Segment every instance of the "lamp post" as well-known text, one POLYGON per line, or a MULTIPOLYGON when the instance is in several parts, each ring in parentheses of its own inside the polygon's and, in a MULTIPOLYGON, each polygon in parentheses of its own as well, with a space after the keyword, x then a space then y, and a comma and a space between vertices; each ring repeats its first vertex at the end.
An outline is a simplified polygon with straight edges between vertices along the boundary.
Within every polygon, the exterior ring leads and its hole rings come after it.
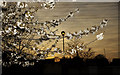
POLYGON ((61 33, 63 37, 63 53, 64 51, 64 39, 65 31, 62 31, 61 33))

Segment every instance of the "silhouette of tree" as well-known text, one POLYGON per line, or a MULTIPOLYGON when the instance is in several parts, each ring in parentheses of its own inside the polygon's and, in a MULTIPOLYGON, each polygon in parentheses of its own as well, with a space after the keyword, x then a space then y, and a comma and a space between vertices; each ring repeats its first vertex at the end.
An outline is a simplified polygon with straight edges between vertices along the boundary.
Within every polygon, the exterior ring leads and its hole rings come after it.
POLYGON ((66 50, 67 54, 68 54, 72 56, 73 57, 79 56, 78 57, 86 59, 87 58, 93 58, 95 53, 94 50, 93 52, 91 48, 86 48, 88 47, 84 45, 84 41, 83 43, 80 39, 72 39, 71 41, 67 43, 68 46, 66 48, 67 52, 66 50))

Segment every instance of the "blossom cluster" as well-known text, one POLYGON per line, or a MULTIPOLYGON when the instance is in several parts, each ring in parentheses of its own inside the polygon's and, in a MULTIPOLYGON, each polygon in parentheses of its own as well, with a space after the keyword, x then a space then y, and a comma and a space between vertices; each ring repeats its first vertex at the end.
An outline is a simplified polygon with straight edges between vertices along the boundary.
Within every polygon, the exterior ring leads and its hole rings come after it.
POLYGON ((46 9, 51 9, 55 8, 55 1, 50 1, 52 0, 48 1, 47 1, 40 5, 42 6, 46 9))
MULTIPOLYGON (((100 24, 99 26, 93 26, 90 28, 88 28, 84 30, 79 30, 81 31, 77 32, 69 33, 71 32, 67 33, 66 37, 68 37, 66 38, 70 40, 74 37, 76 37, 78 39, 82 38, 82 36, 86 36, 91 33, 94 34, 96 33, 94 32, 96 32, 101 28, 105 27, 107 24, 108 20, 107 19, 103 19, 103 20, 100 24)), ((98 36, 97 35, 97 37, 98 37, 98 36)))

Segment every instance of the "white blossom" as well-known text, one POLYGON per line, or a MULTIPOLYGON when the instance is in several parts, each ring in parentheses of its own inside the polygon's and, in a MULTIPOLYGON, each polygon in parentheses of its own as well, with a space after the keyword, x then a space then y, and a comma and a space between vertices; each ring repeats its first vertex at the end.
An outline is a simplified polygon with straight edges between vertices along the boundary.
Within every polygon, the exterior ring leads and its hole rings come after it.
POLYGON ((100 24, 101 29, 102 28, 107 25, 108 20, 107 19, 103 19, 103 20, 100 24))
POLYGON ((79 50, 83 50, 84 49, 80 47, 79 50))
POLYGON ((83 50, 83 48, 77 45, 77 50, 83 50))
POLYGON ((96 35, 97 40, 102 40, 103 38, 103 33, 99 33, 101 34, 96 35))
POLYGON ((96 28, 94 27, 92 27, 91 30, 96 30, 96 28))
POLYGON ((17 59, 21 58, 21 56, 16 56, 17 59))
POLYGON ((41 6, 42 6, 46 9, 53 9, 55 6, 55 1, 52 0, 44 2, 41 6))
POLYGON ((6 4, 8 3, 1 1, 0 2, 0 6, 2 7, 6 7, 6 4))
POLYGON ((79 48, 78 44, 77 46, 77 50, 79 48))
POLYGON ((11 26, 10 28, 9 26, 8 30, 4 30, 7 32, 5 33, 10 33, 12 30, 11 26))
POLYGON ((15 46, 18 44, 13 43, 14 47, 15 46))
POLYGON ((79 13, 79 8, 77 8, 76 10, 75 8, 75 12, 79 13))
POLYGON ((2 35, 2 31, 0 31, 0 35, 2 35))
POLYGON ((21 20, 17 22, 17 25, 19 28, 22 23, 22 20, 21 20))
POLYGON ((26 3, 21 2, 17 2, 17 7, 20 8, 24 8, 28 6, 26 3))
POLYGON ((74 13, 71 11, 69 14, 70 17, 73 17, 74 13))
POLYGON ((17 14, 15 13, 9 13, 8 16, 11 16, 17 14))
POLYGON ((51 31, 50 34, 54 36, 55 34, 55 33, 51 31))
POLYGON ((0 17, 2 18, 4 15, 4 13, 0 12, 0 17))
POLYGON ((19 65, 21 65, 21 62, 19 62, 19 65))
POLYGON ((77 33, 82 34, 83 34, 83 31, 81 30, 77 33))
POLYGON ((37 32, 38 35, 40 35, 40 32, 37 32))
POLYGON ((108 20, 107 19, 103 19, 103 22, 107 24, 108 20))
POLYGON ((72 55, 76 53, 76 50, 74 49, 72 49, 72 52, 70 52, 72 55))
POLYGON ((69 37, 69 40, 73 38, 72 34, 70 33, 65 34, 69 37))
POLYGON ((85 33, 89 33, 89 30, 85 29, 87 30, 84 30, 85 33))
POLYGON ((13 32, 14 35, 17 34, 17 30, 15 28, 13 32))

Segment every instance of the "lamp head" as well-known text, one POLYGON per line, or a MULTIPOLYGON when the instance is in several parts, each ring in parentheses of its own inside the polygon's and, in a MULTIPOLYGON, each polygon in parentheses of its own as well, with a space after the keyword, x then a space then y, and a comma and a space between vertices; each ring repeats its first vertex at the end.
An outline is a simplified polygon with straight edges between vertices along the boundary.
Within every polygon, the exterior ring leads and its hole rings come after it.
POLYGON ((63 31, 61 33, 63 37, 65 35, 65 31, 63 31))

